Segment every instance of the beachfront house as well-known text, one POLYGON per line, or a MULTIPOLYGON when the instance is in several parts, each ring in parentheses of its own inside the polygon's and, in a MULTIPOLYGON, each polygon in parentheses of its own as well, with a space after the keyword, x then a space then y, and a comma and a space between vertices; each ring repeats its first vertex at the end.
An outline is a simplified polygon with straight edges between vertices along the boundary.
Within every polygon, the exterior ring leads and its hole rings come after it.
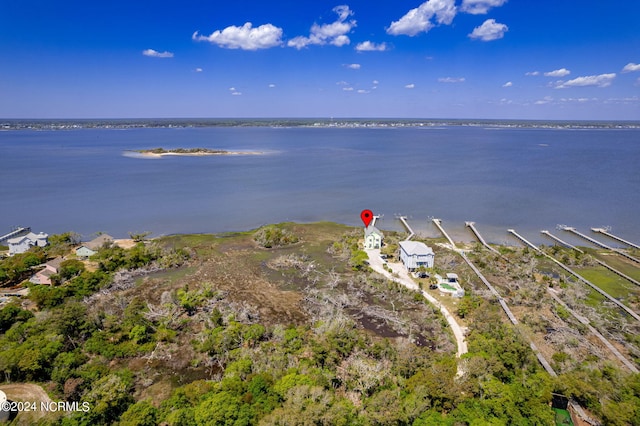
POLYGON ((100 234, 99 236, 92 240, 88 242, 82 243, 75 251, 76 256, 81 259, 86 259, 95 254, 100 248, 106 244, 111 244, 114 240, 110 235, 106 234, 100 234))
POLYGON ((27 234, 17 237, 9 239, 7 241, 9 249, 9 255, 24 253, 34 246, 41 247, 45 247, 48 243, 48 234, 40 232, 41 233, 36 234, 32 232, 27 233, 27 234))
POLYGON ((33 276, 31 277, 29 281, 35 284, 51 285, 52 283, 51 276, 59 273, 60 266, 64 259, 62 257, 58 257, 44 264, 44 268, 33 276))
POLYGON ((382 241, 384 237, 383 233, 374 226, 370 225, 365 228, 364 245, 365 249, 380 249, 382 245, 382 241))
POLYGON ((427 268, 432 268, 434 264, 434 258, 435 256, 433 250, 425 244, 421 242, 411 241, 402 241, 399 243, 400 251, 400 259, 407 269, 409 271, 413 271, 423 266, 427 268))

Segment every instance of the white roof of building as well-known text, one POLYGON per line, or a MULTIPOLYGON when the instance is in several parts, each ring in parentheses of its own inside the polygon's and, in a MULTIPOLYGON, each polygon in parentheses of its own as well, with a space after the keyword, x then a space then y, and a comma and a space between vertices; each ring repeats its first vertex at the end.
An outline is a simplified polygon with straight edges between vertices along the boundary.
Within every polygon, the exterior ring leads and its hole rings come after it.
POLYGON ((30 240, 30 241, 34 242, 38 240, 45 240, 48 238, 48 234, 44 233, 40 232, 42 233, 34 234, 33 232, 29 232, 28 234, 18 237, 6 240, 10 244, 19 244, 26 239, 30 240))
POLYGON ((399 244, 402 249, 409 255, 433 255, 434 253, 432 249, 428 246, 422 242, 410 241, 401 241, 399 244))
POLYGON ((458 279, 458 275, 454 273, 447 273, 446 275, 448 279, 456 279, 456 280, 458 279))

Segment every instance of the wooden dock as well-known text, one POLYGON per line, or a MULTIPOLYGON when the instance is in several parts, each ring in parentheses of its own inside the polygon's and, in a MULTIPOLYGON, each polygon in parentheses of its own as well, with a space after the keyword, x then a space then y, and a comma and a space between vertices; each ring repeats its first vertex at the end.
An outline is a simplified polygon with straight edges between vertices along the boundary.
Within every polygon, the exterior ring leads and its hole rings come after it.
POLYGON ((617 236, 612 234, 605 229, 601 228, 591 228, 592 231, 596 233, 600 233, 608 237, 624 244, 631 247, 638 249, 640 249, 640 245, 630 242, 617 236))
POLYGON ((468 221, 464 223, 472 232, 483 246, 494 253, 500 255, 499 251, 494 248, 487 243, 476 228, 475 227, 475 222, 468 221))
POLYGON ((552 261, 575 277, 580 281, 586 284, 623 310, 639 322, 640 320, 640 316, 628 307, 614 298, 594 284, 581 276, 564 264, 553 257, 545 253, 516 232, 515 230, 511 229, 507 231, 525 244, 552 261))
MULTIPOLYGON (((593 260, 600 265, 611 271, 635 285, 640 286, 640 282, 618 270, 610 266, 604 262, 599 260, 594 257, 593 260)), ((550 233, 549 231, 544 230, 540 232, 561 244, 580 253, 584 254, 584 251, 564 241, 550 233)))
POLYGON ((408 218, 405 216, 398 216, 398 218, 402 223, 405 227, 409 233, 409 234, 405 240, 405 241, 409 241, 415 234, 411 227, 409 225, 406 219, 408 218))
POLYGON ((443 235, 449 242, 453 250, 457 250, 457 248, 454 242, 444 229, 441 224, 442 221, 440 219, 434 218, 432 221, 440 231, 443 235))
POLYGON ((2 236, 0 236, 0 244, 1 244, 12 238, 14 238, 26 234, 31 231, 31 227, 19 227, 2 236))
POLYGON ((607 250, 609 250, 621 255, 622 256, 637 263, 640 263, 640 259, 638 259, 621 250, 611 247, 584 234, 576 230, 575 228, 566 226, 559 227, 565 231, 570 232, 590 242, 595 245, 607 250))

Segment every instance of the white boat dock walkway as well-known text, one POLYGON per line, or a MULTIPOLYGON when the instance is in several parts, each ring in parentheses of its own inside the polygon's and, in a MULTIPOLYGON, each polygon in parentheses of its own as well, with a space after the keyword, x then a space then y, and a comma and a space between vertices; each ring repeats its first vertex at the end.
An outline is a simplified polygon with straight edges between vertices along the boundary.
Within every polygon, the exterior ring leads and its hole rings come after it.
POLYGON ((500 255, 500 253, 494 248, 487 243, 476 228, 475 227, 475 222, 468 221, 464 224, 469 228, 470 228, 473 233, 483 246, 494 253, 500 255))
POLYGON ((409 241, 415 234, 411 227, 409 225, 406 219, 407 219, 406 216, 398 216, 398 218, 403 224, 409 233, 409 234, 405 240, 405 241, 409 241))
POLYGON ((440 231, 443 235, 449 242, 453 250, 457 250, 457 248, 454 242, 444 229, 441 224, 442 221, 440 219, 434 218, 432 221, 440 231))
POLYGON ((568 272, 582 282, 586 284, 602 295, 608 300, 617 305, 631 316, 638 321, 640 321, 640 316, 628 307, 614 298, 594 284, 576 273, 576 272, 553 257, 543 252, 537 247, 528 241, 514 230, 510 229, 507 231, 525 244, 546 257, 568 272))
MULTIPOLYGON (((593 258, 593 260, 602 266, 618 275, 627 280, 635 285, 640 286, 640 282, 618 270, 610 266, 604 262, 599 260, 600 259, 593 258)), ((561 244, 580 253, 585 253, 582 250, 564 241, 550 233, 549 231, 544 230, 540 232, 561 244)))
POLYGON ((606 236, 631 247, 638 249, 640 249, 640 245, 630 242, 617 236, 612 234, 605 229, 601 228, 591 228, 592 231, 596 233, 600 233, 606 236))
POLYGON ((570 232, 590 242, 599 247, 612 251, 625 257, 637 263, 640 263, 640 259, 638 259, 628 254, 623 251, 609 246, 586 235, 576 230, 575 228, 567 226, 560 226, 565 231, 570 232))

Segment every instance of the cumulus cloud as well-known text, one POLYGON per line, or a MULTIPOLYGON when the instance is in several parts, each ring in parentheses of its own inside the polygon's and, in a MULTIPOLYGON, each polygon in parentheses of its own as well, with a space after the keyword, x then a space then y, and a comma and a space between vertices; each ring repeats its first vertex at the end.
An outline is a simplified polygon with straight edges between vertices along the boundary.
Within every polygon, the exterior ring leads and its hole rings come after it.
POLYGON ((268 87, 270 88, 274 88, 277 86, 274 84, 269 84, 268 87))
POLYGON ((175 55, 171 52, 166 51, 164 52, 159 52, 153 49, 147 49, 142 52, 144 56, 160 58, 171 58, 175 55))
POLYGON ((507 0, 463 0, 461 7, 461 11, 466 13, 473 14, 484 14, 488 13, 489 9, 501 6, 507 2, 507 0))
POLYGON ((346 91, 352 91, 354 90, 353 87, 343 87, 343 89, 341 90, 346 91))
POLYGON ((530 72, 526 72, 525 75, 526 76, 536 76, 540 75, 540 72, 538 71, 534 71, 530 72))
POLYGON ((616 76, 616 73, 610 73, 606 74, 602 74, 598 75, 577 77, 577 78, 564 82, 563 81, 557 82, 555 87, 559 89, 573 87, 583 87, 588 86, 603 87, 607 87, 611 85, 616 76))
POLYGON ((200 73, 203 72, 203 69, 199 67, 194 70, 196 73, 200 73))
POLYGON ((512 87, 513 85, 514 84, 510 81, 507 82, 501 86, 506 88, 508 87, 512 87))
POLYGON ((356 92, 360 94, 365 94, 370 93, 370 91, 362 89, 360 89, 356 92))
POLYGON ((544 76, 551 77, 564 77, 570 74, 570 71, 564 68, 559 69, 548 72, 544 72, 544 76))
POLYGON ((391 35, 403 35, 414 36, 422 32, 427 32, 438 24, 450 25, 453 20, 457 12, 454 0, 428 0, 416 8, 412 9, 397 21, 392 22, 386 32, 391 35))
POLYGON ((387 47, 386 43, 383 43, 377 44, 370 41, 366 41, 360 43, 356 45, 355 49, 360 52, 369 51, 386 51, 387 47))
POLYGON ((356 25, 356 21, 347 19, 354 14, 347 5, 339 5, 332 10, 338 15, 338 19, 334 23, 320 25, 316 23, 312 25, 309 37, 301 36, 295 37, 287 42, 287 46, 301 49, 309 45, 324 45, 329 44, 340 47, 349 44, 350 40, 347 35, 356 25))
POLYGON ((630 63, 628 63, 622 70, 621 72, 624 73, 638 71, 640 71, 640 64, 630 63))
POLYGON ((405 85, 405 88, 408 89, 413 89, 415 88, 415 84, 412 83, 410 84, 405 85))
POLYGON ((344 66, 350 69, 352 69, 357 70, 361 68, 361 64, 354 63, 352 64, 345 64, 344 66))
POLYGON ((543 99, 535 101, 534 104, 537 105, 542 105, 547 104, 553 102, 553 98, 549 96, 545 96, 543 99))
POLYGON ((474 28, 473 32, 468 35, 471 39, 478 39, 482 41, 491 41, 503 38, 504 37, 504 33, 508 31, 508 26, 504 24, 498 23, 493 19, 488 19, 481 25, 475 28, 474 28))
POLYGON ((233 49, 252 50, 265 49, 280 46, 282 42, 281 38, 284 30, 271 24, 265 24, 254 28, 251 22, 246 22, 242 27, 230 26, 222 30, 217 30, 208 36, 200 35, 197 31, 192 35, 192 39, 196 41, 206 41, 224 48, 233 49))
POLYGON ((443 83, 461 83, 465 81, 465 78, 463 77, 456 78, 454 77, 445 77, 441 78, 438 78, 438 82, 443 83))

